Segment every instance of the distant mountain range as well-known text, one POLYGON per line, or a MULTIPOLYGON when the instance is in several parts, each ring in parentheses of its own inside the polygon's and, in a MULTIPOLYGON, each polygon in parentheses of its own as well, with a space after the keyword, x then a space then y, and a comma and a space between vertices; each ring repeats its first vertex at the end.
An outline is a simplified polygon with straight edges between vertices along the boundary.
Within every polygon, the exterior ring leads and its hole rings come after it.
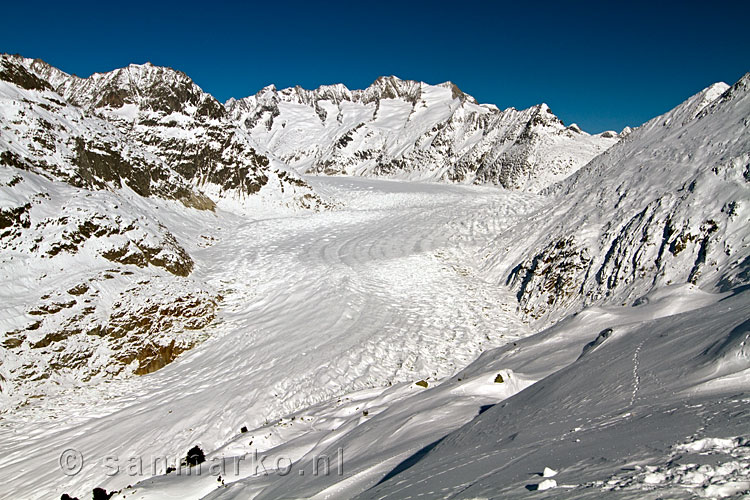
MULTIPOLYGON (((365 90, 350 90, 342 85, 324 86, 312 91, 297 87, 277 91, 272 85, 247 98, 221 103, 200 89, 185 73, 149 64, 134 65, 84 78, 69 75, 39 60, 3 55, 3 79, 24 88, 56 92, 66 104, 83 113, 86 119, 96 118, 121 134, 117 141, 109 141, 109 158, 123 154, 116 149, 125 147, 134 154, 150 155, 149 171, 171 167, 196 191, 189 194, 172 186, 148 186, 123 172, 132 187, 141 189, 141 194, 178 197, 191 203, 211 203, 199 198, 205 193, 213 202, 236 201, 257 193, 266 198, 280 197, 283 204, 317 208, 323 204, 295 173, 346 174, 499 185, 509 189, 537 190, 567 176, 618 141, 621 135, 611 132, 590 136, 574 125, 566 127, 544 103, 522 111, 511 108, 503 111, 492 105, 481 105, 450 82, 435 85, 383 76, 365 90)), ((82 131, 80 136, 74 135, 82 152, 95 137, 82 131)), ((139 162, 124 158, 124 164, 137 170, 139 162)), ((102 171, 90 178, 101 180, 102 171)))
POLYGON ((278 90, 271 85, 250 97, 228 101, 226 106, 230 114, 266 152, 303 172, 311 173, 380 176, 417 180, 494 184, 510 189, 537 190, 569 175, 619 140, 620 135, 608 131, 591 137, 575 125, 566 127, 544 103, 519 112, 512 108, 502 111, 493 105, 481 104, 450 82, 436 85, 390 77, 380 77, 366 90, 350 90, 342 85, 324 86, 312 91, 298 87, 278 90))

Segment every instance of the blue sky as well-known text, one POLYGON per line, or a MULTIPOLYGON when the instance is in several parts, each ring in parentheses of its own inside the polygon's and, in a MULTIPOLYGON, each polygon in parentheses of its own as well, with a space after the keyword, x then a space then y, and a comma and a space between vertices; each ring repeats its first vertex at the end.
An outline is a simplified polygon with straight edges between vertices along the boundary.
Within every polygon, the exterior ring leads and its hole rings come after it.
POLYGON ((450 80, 480 101, 521 109, 544 101, 567 123, 575 122, 590 133, 642 124, 717 80, 732 83, 750 69, 749 2, 649 2, 565 2, 497 2, 455 1, 299 2, 293 0, 261 3, 193 2, 131 2, 7 2, 0 11, 0 51, 38 57, 70 73, 81 76, 148 61, 182 70, 221 101, 252 94, 266 85, 315 87, 340 81, 351 88, 364 88, 382 74, 435 83, 450 80))

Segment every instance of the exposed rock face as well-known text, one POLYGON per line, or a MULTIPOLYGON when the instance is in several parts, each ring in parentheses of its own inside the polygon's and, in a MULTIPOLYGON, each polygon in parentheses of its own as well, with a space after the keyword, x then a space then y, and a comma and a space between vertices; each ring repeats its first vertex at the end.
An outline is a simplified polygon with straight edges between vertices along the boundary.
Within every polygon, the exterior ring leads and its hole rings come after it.
POLYGON ((214 319, 218 301, 213 295, 195 287, 190 281, 154 276, 148 281, 137 281, 115 268, 103 273, 77 277, 86 280, 65 292, 47 294, 25 312, 34 320, 22 327, 6 333, 2 346, 5 351, 2 368, 6 379, 1 392, 9 405, 21 403, 30 397, 40 396, 95 380, 130 373, 141 375, 157 370, 169 363, 179 354, 193 347, 206 336, 200 332, 214 319), (107 295, 115 298, 112 303, 105 299, 107 295))
POLYGON ((692 97, 678 107, 631 132, 628 137, 568 179, 548 190, 553 199, 548 207, 530 219, 528 224, 504 236, 496 248, 509 247, 514 238, 523 238, 525 248, 496 253, 489 263, 490 272, 508 283, 517 293, 521 309, 533 318, 555 319, 586 304, 602 300, 630 304, 655 286, 688 283, 723 291, 750 282, 750 247, 745 230, 750 222, 750 173, 750 97, 748 87, 749 75, 732 86, 717 84, 692 97))
POLYGON ((3 57, 2 65, 0 68, 0 80, 12 83, 23 89, 30 90, 53 90, 52 86, 44 79, 37 76, 28 70, 19 62, 18 58, 3 57))
POLYGON ((229 113, 242 124, 252 138, 270 153, 290 164, 310 172, 328 174, 377 175, 402 178, 497 184, 512 189, 538 190, 570 174, 619 140, 619 135, 610 132, 592 137, 574 126, 568 128, 543 104, 521 111, 510 109, 502 111, 491 105, 480 105, 450 82, 434 85, 382 76, 365 90, 350 90, 342 85, 324 86, 312 91, 298 87, 280 90, 270 86, 250 97, 225 103, 229 113))
MULTIPOLYGON (((50 81, 50 86, 68 102, 114 126, 133 147, 148 153, 170 167, 191 185, 207 193, 217 202, 225 198, 242 200, 261 191, 265 187, 270 198, 276 198, 283 204, 294 207, 313 208, 321 207, 322 203, 309 186, 293 172, 258 152, 245 133, 238 129, 222 104, 200 89, 185 73, 149 64, 128 66, 108 73, 96 74, 84 79, 68 75, 42 62, 25 59, 23 63, 35 74, 50 81)), ((94 164, 121 171, 117 157, 107 155, 94 164)), ((83 163, 90 153, 82 158, 83 163)))
POLYGON ((178 200, 189 206, 201 209, 212 209, 214 205, 212 201, 196 190, 183 178, 156 156, 140 148, 133 147, 122 133, 105 120, 89 116, 81 109, 68 103, 51 89, 50 83, 40 87, 35 84, 30 89, 15 84, 14 80, 22 82, 42 80, 25 67, 23 59, 11 56, 1 56, 0 64, 5 74, 12 73, 13 81, 1 81, 0 105, 0 122, 5 130, 0 141, 0 165, 27 170, 49 178, 64 181, 74 186, 89 189, 117 189, 127 186, 141 196, 152 196, 178 200))
POLYGON ((161 222, 154 199, 180 201, 184 207, 161 200, 177 210, 213 210, 215 203, 169 166, 163 158, 133 141, 104 117, 93 116, 52 90, 54 82, 64 81, 68 76, 41 63, 4 55, 0 59, 0 270, 4 287, 0 301, 25 305, 0 308, 0 351, 0 411, 9 410, 29 399, 115 375, 144 374, 162 367, 206 336, 201 331, 213 320, 218 301, 218 293, 189 277, 195 264, 185 248, 161 222), (34 73, 29 67, 48 67, 47 73, 34 73))

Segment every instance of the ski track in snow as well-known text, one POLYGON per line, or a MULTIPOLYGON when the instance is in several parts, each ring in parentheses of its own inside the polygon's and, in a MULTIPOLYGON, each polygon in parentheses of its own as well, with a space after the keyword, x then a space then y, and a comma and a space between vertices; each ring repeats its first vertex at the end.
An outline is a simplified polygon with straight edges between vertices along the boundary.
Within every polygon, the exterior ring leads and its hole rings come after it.
MULTIPOLYGON (((101 458, 114 452, 119 456, 182 456, 193 443, 212 451, 234 436, 243 424, 252 428, 315 403, 358 390, 423 379, 436 380, 456 373, 485 350, 531 333, 515 314, 515 301, 500 284, 487 283, 474 274, 475 251, 539 202, 538 197, 490 188, 435 185, 335 177, 309 179, 316 188, 344 206, 329 212, 250 220, 225 213, 199 214, 188 223, 182 213, 160 210, 169 229, 185 244, 196 262, 194 275, 214 286, 224 297, 219 320, 208 329, 211 338, 163 369, 148 376, 108 382, 30 404, 0 418, 0 438, 6 455, 0 459, 0 481, 9 486, 7 493, 32 498, 85 491, 104 482, 101 458), (83 472, 71 478, 57 472, 60 452, 72 446, 86 458, 83 472)), ((133 480, 128 476, 107 482, 108 489, 120 488, 133 480)))
POLYGON ((638 371, 639 365, 639 355, 642 348, 646 340, 644 340, 639 343, 634 352, 633 357, 633 389, 630 401, 630 406, 632 407, 635 401, 639 387, 640 383, 640 376, 638 371))

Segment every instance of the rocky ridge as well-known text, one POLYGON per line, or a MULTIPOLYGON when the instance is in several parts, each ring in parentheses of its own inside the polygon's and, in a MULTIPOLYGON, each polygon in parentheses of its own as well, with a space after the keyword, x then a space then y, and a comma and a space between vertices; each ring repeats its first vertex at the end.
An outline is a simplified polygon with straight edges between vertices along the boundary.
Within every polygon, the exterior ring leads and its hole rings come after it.
POLYGON ((87 78, 68 75, 42 61, 10 56, 4 56, 45 82, 67 102, 89 116, 100 118, 116 128, 133 148, 151 155, 176 172, 190 185, 208 195, 210 201, 234 210, 247 207, 251 210, 257 206, 256 199, 264 199, 271 203, 295 209, 320 209, 326 205, 294 171, 258 152, 257 148, 229 117, 223 105, 201 89, 184 73, 168 68, 145 64, 135 64, 106 73, 96 73, 87 78))
POLYGON ((706 288, 727 291, 750 281, 750 243, 746 229, 750 220, 747 201, 750 197, 749 85, 750 75, 746 75, 731 87, 721 82, 703 90, 669 112, 646 123, 574 175, 545 191, 552 199, 547 207, 495 242, 486 265, 488 274, 507 283, 517 295, 521 310, 531 318, 551 321, 591 303, 623 303, 637 305, 637 299, 655 287, 688 282, 706 288), (524 245, 512 244, 523 236, 524 245))
POLYGON ((502 111, 493 105, 481 104, 450 82, 434 85, 390 77, 380 77, 365 90, 351 90, 340 84, 308 90, 297 87, 280 90, 270 85, 254 95, 240 100, 230 99, 226 104, 228 111, 266 152, 308 173, 380 176, 409 179, 498 185, 506 188, 536 191, 569 175, 619 140, 620 136, 612 131, 592 136, 582 131, 574 124, 567 128, 544 103, 522 111, 511 108, 502 111))

